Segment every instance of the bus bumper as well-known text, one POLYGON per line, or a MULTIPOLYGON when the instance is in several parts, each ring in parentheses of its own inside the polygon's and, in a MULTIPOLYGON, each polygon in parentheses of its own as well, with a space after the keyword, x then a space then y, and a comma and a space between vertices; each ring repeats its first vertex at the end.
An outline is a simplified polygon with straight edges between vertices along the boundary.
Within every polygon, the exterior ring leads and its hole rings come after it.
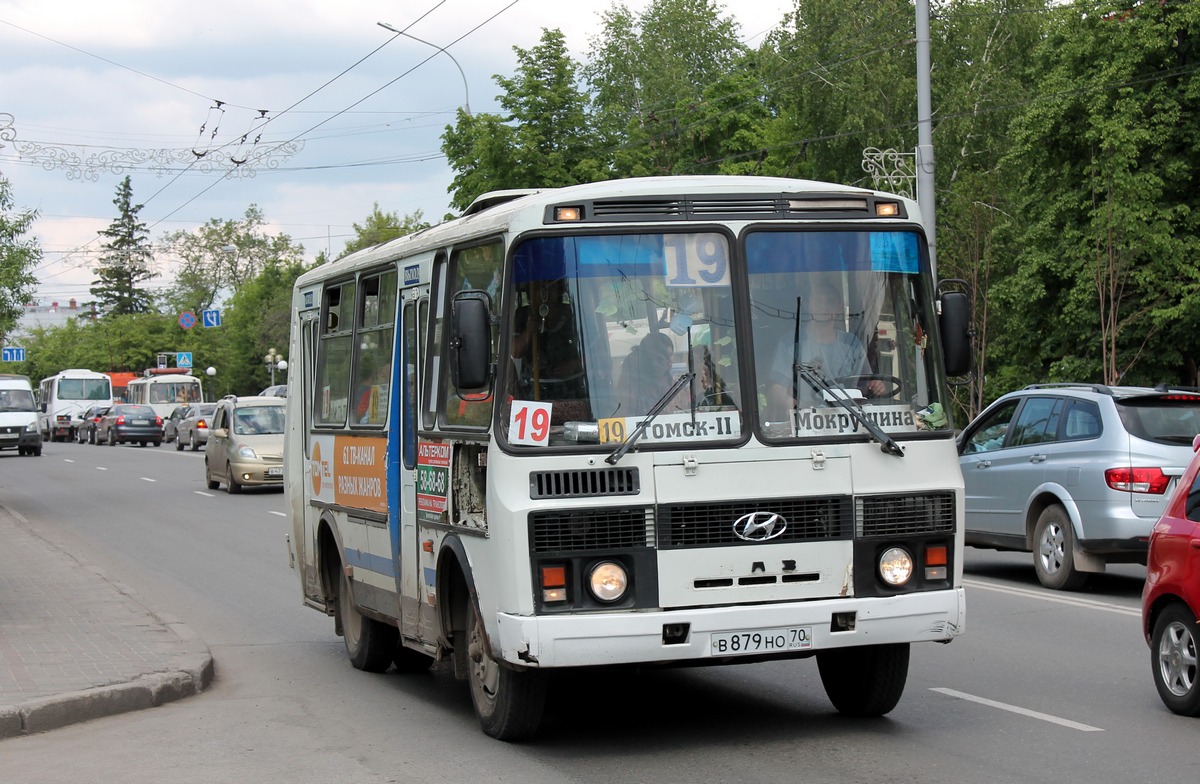
POLYGON ((965 594, 961 587, 951 590, 914 593, 891 597, 847 598, 765 605, 752 608, 746 606, 562 616, 518 616, 501 613, 498 618, 502 659, 516 664, 544 668, 650 663, 727 663, 739 657, 713 648, 731 632, 750 634, 807 628, 811 647, 772 653, 759 650, 749 659, 780 658, 844 647, 924 641, 947 642, 962 633, 965 627, 965 594), (688 624, 685 636, 679 637, 679 624, 688 624), (847 619, 852 619, 852 629, 845 629, 847 619))

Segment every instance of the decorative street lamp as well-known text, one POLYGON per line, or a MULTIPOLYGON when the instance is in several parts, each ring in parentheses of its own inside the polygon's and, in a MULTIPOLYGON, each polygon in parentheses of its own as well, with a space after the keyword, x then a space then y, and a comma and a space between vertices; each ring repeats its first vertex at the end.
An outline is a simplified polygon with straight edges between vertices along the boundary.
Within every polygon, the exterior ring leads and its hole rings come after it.
POLYGON ((271 385, 275 386, 275 370, 285 371, 287 367, 287 362, 282 356, 277 353, 275 348, 269 348, 268 352, 264 359, 266 365, 270 371, 271 376, 271 385))

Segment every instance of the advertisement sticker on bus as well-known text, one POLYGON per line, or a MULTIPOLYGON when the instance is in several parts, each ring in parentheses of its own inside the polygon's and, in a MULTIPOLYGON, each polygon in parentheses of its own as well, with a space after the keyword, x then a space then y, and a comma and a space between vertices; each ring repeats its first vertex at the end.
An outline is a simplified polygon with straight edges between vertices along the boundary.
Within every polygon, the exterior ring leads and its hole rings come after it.
POLYGON ((315 500, 373 512, 387 513, 385 443, 382 439, 356 436, 313 435, 311 451, 311 480, 315 500))
POLYGON ((417 476, 416 475, 417 515, 419 522, 433 523, 444 522, 444 516, 448 509, 448 495, 451 448, 449 444, 430 441, 421 441, 418 445, 417 476))

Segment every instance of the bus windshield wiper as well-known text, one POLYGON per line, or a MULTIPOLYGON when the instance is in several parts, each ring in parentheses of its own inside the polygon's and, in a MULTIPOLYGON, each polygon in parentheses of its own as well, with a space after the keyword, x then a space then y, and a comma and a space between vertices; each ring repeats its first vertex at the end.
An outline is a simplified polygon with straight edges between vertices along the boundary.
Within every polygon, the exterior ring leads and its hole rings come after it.
POLYGON ((604 461, 614 466, 633 446, 652 422, 685 385, 689 385, 695 374, 691 372, 684 372, 651 408, 645 417, 634 430, 604 461))
POLYGON ((904 457, 904 451, 895 440, 881 429, 877 424, 866 417, 856 403, 852 404, 847 395, 840 387, 836 387, 825 373, 819 362, 809 363, 797 362, 794 366, 794 373, 803 379, 816 391, 822 394, 826 400, 831 400, 846 410, 881 446, 881 451, 899 457, 904 457))

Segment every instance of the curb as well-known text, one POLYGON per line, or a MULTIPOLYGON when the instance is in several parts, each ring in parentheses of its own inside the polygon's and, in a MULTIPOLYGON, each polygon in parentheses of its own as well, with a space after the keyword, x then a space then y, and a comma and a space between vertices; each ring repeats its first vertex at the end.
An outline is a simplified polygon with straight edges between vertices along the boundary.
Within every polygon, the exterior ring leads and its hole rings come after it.
MULTIPOLYGON (((215 674, 214 662, 208 646, 185 625, 173 618, 157 614, 138 600, 137 593, 125 586, 114 583, 93 567, 88 566, 91 571, 139 606, 151 617, 170 631, 182 642, 183 652, 171 658, 165 671, 142 675, 130 681, 32 699, 15 705, 0 705, 0 739, 34 734, 94 719, 161 705, 200 693, 211 684, 215 674)), ((60 547, 34 532, 27 519, 17 512, 0 503, 0 509, 13 517, 30 533, 56 549, 60 547)))

